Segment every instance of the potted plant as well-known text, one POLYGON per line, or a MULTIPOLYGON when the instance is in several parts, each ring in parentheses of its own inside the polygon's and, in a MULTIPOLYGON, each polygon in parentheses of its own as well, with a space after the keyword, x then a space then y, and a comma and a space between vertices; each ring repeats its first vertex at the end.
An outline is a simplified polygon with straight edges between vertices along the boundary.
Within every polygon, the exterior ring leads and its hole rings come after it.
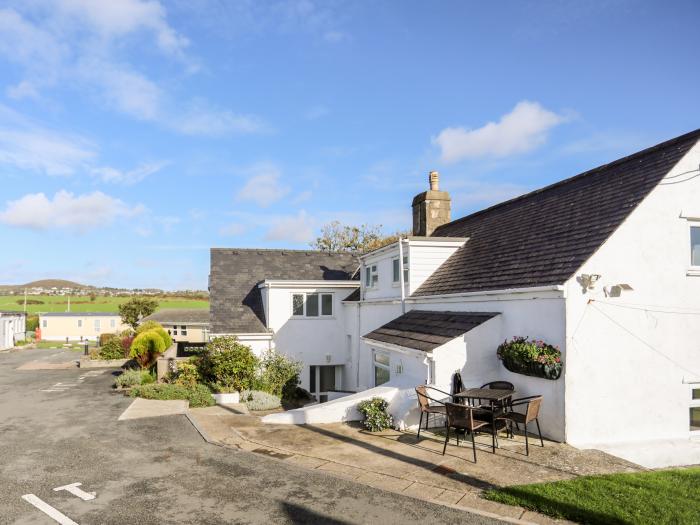
POLYGON ((531 340, 527 337, 518 336, 504 342, 497 348, 497 355, 507 369, 512 372, 546 379, 555 380, 559 378, 562 370, 561 355, 559 348, 540 340, 531 340))

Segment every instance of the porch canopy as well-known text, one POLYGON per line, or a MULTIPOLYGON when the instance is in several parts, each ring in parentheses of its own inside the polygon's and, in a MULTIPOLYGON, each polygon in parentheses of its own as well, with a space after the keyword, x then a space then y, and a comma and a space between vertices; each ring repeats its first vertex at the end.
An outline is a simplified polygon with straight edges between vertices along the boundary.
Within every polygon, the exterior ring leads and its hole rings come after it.
POLYGON ((466 312, 413 310, 394 319, 388 323, 365 335, 363 339, 400 347, 426 352, 431 352, 435 349, 464 334, 500 314, 489 312, 466 312))

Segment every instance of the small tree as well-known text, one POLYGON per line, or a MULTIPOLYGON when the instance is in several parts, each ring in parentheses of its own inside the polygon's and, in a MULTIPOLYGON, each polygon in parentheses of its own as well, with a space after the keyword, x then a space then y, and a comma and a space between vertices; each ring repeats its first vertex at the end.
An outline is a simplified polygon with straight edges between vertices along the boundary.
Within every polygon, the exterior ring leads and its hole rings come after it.
POLYGON ((344 225, 338 221, 334 221, 323 226, 321 230, 321 235, 310 245, 315 249, 328 252, 340 252, 365 253, 397 241, 400 235, 404 236, 408 233, 402 232, 388 235, 382 232, 381 225, 362 225, 358 226, 344 225))
POLYGON ((288 383, 294 387, 298 385, 298 377, 301 371, 302 366, 300 362, 290 359, 286 356, 272 349, 264 353, 260 362, 260 381, 263 389, 279 397, 282 397, 283 390, 288 383))
POLYGON ((119 313, 123 323, 132 327, 132 329, 137 330, 139 322, 142 318, 152 314, 158 307, 158 303, 156 300, 149 298, 141 298, 135 297, 119 305, 119 313))
POLYGON ((150 368, 159 356, 167 349, 166 342, 157 331, 154 330, 141 333, 132 341, 130 352, 130 357, 136 360, 142 369, 150 368))

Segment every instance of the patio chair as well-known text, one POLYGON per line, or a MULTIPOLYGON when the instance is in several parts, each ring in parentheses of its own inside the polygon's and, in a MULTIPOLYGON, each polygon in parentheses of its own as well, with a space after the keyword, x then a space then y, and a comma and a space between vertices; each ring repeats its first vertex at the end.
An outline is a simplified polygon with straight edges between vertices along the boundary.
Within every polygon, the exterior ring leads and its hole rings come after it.
POLYGON ((541 431, 538 419, 539 411, 544 396, 539 395, 513 399, 509 405, 510 411, 496 418, 506 421, 511 427, 511 436, 512 434, 512 425, 514 422, 519 430, 519 424, 522 423, 524 427, 526 450, 526 455, 529 455, 529 445, 527 425, 534 420, 536 424, 540 441, 543 448, 544 446, 541 431), (526 406, 525 413, 516 412, 511 409, 517 406, 526 406))
MULTIPOLYGON (((474 417, 476 410, 472 407, 466 405, 450 403, 445 404, 447 418, 446 425, 446 435, 443 450, 443 455, 445 454, 450 435, 450 429, 453 428, 457 430, 456 434, 457 446, 459 446, 459 432, 464 431, 470 434, 472 443, 474 462, 476 463, 477 459, 476 455, 475 434, 478 430, 485 428, 490 431, 491 429, 491 423, 483 420, 475 419, 474 417)), ((495 436, 494 434, 492 447, 495 454, 495 436)))
POLYGON ((430 414, 434 414, 433 419, 438 415, 445 416, 446 412, 445 406, 443 402, 431 397, 427 394, 428 389, 433 390, 442 394, 449 396, 447 393, 433 387, 429 387, 425 385, 421 385, 415 388, 417 396, 420 413, 420 419, 417 438, 417 442, 420 437, 420 432, 422 425, 424 413, 426 416, 426 430, 428 430, 430 414), (438 404, 431 404, 431 401, 436 403, 438 404))

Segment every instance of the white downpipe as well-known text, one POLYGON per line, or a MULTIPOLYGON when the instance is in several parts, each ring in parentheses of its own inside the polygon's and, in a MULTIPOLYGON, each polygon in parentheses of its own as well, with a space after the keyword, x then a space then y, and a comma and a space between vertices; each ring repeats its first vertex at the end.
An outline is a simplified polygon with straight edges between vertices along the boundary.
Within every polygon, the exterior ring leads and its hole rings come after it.
POLYGON ((402 314, 406 314, 405 303, 405 291, 404 274, 403 251, 403 239, 399 236, 398 242, 399 252, 399 279, 401 295, 401 304, 402 314))

